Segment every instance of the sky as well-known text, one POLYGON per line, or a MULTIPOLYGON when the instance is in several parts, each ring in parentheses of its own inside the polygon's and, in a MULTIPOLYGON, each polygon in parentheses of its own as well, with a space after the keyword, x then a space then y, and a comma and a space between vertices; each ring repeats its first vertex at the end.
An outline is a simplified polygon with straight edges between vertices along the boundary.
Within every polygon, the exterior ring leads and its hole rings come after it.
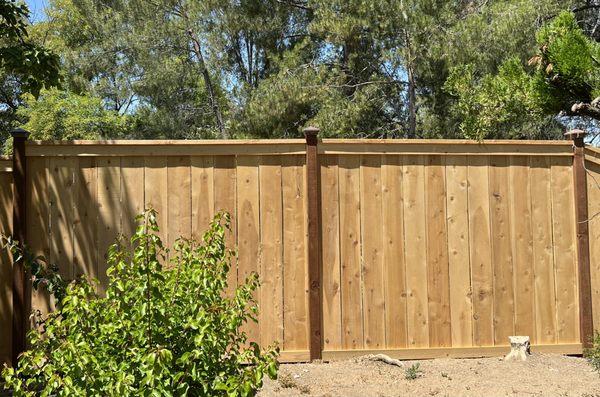
POLYGON ((44 9, 47 3, 47 0, 26 0, 27 5, 28 5, 31 12, 30 18, 34 22, 44 19, 45 15, 44 13, 44 9))

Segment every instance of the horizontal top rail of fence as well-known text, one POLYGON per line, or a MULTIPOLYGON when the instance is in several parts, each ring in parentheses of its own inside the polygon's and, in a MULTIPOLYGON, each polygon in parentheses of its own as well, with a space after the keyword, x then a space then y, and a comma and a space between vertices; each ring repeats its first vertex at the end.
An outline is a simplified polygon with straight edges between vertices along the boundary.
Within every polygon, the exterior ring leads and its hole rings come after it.
MULTIPOLYGON (((249 154, 253 155, 306 154, 305 139, 257 139, 255 140, 113 140, 93 141, 87 140, 65 141, 27 141, 26 146, 26 156, 146 156, 161 155, 170 156, 193 155, 238 155, 249 154)), ((539 156, 572 156, 572 141, 538 141, 492 140, 476 141, 472 140, 412 139, 324 139, 317 145, 320 154, 390 154, 413 155, 512 155, 539 156)))

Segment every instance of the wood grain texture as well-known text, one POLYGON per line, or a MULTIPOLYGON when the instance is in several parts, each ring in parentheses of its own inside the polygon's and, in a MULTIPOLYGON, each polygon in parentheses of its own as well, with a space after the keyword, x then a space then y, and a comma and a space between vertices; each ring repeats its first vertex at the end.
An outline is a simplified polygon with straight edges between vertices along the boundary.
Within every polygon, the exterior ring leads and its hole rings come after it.
POLYGON ((593 318, 594 332, 600 332, 600 259, 600 221, 600 164, 598 164, 586 161, 585 165, 587 170, 586 180, 587 178, 588 208, 590 252, 590 257, 593 259, 590 264, 593 318))
MULTIPOLYGON (((27 227, 28 245, 34 255, 44 257, 46 261, 50 258, 49 218, 50 210, 48 183, 48 168, 49 160, 44 158, 33 158, 28 160, 27 171, 27 191, 29 192, 27 196, 27 209, 28 213, 27 220, 27 227)), ((53 299, 47 291, 42 286, 37 290, 31 290, 31 307, 32 311, 39 311, 43 315, 49 313, 54 307, 53 299)), ((97 265, 94 260, 91 271, 95 274, 97 265)), ((9 188, 4 193, 11 193, 10 200, 12 200, 12 194, 9 188)), ((95 245, 88 248, 95 253, 95 245)), ((9 197, 2 195, 3 200, 9 197)))
POLYGON ((425 192, 425 158, 420 156, 406 158, 404 166, 403 183, 405 235, 405 249, 406 271, 408 341, 409 348, 429 347, 428 298, 427 242, 425 192))
POLYGON ((450 298, 451 328, 452 346, 467 347, 473 345, 472 302, 471 275, 469 249, 468 183, 468 169, 466 156, 447 156, 446 161, 446 179, 447 193, 446 197, 448 240, 448 247, 450 298))
POLYGON ((554 261, 555 275, 557 326, 557 335, 558 343, 574 343, 580 340, 579 333, 578 302, 577 285, 576 232, 575 227, 576 223, 573 184, 572 160, 558 158, 551 161, 551 174, 553 223, 552 227, 553 235, 554 261))
POLYGON ((129 238, 135 234, 137 226, 136 217, 144 212, 145 208, 145 160, 141 157, 123 157, 121 160, 121 190, 122 232, 125 238, 129 238))
POLYGON ((285 350, 302 350, 308 348, 308 297, 306 247, 306 214, 304 162, 304 157, 297 156, 284 158, 282 164, 283 225, 284 251, 283 255, 284 275, 284 342, 283 346, 285 350))
MULTIPOLYGON (((4 250, 0 250, 0 323, 4 325, 0 327, 0 363, 11 363, 12 349, 12 329, 11 325, 12 321, 12 283, 13 277, 11 264, 12 260, 11 256, 4 250)), ((13 207, 12 174, 7 172, 0 172, 0 234, 9 235, 12 233, 12 213, 13 207)))
POLYGON ((103 294, 108 283, 108 278, 106 273, 108 268, 107 255, 109 247, 114 243, 116 238, 121 232, 121 205, 120 201, 121 193, 120 158, 106 157, 96 158, 97 172, 98 219, 97 228, 98 244, 97 249, 98 267, 99 293, 103 294))
POLYGON ((214 191, 214 158, 211 156, 191 156, 191 189, 192 211, 192 237, 196 240, 200 242, 214 215, 214 204, 215 200, 214 191))
POLYGON ((486 157, 469 157, 468 183, 470 254, 473 300, 473 342, 475 346, 490 346, 494 344, 493 307, 493 276, 490 229, 489 186, 488 164, 490 160, 486 157))
POLYGON ((493 275, 494 279, 493 285, 494 329, 494 345, 505 345, 509 344, 508 336, 514 335, 514 294, 513 261, 510 210, 510 205, 509 165, 507 157, 495 157, 490 159, 489 170, 490 207, 493 275))
POLYGON ((70 157, 54 157, 50 159, 49 170, 49 184, 51 208, 50 219, 50 233, 52 234, 51 245, 51 261, 55 263, 58 267, 60 275, 65 279, 69 280, 73 279, 73 231, 72 227, 74 216, 74 178, 75 162, 76 158, 70 157))
MULTIPOLYGON (((226 243, 229 249, 235 249, 237 242, 237 224, 236 191, 236 160, 234 156, 227 156, 223 157, 215 157, 213 174, 214 176, 214 212, 224 212, 229 214, 231 218, 230 230, 226 231, 226 243)), ((232 294, 237 285, 237 261, 233 260, 228 277, 228 293, 232 294)))
POLYGON ((363 300, 364 347, 370 349, 385 348, 386 328, 382 326, 385 322, 385 306, 383 285, 384 281, 383 256, 382 216, 381 179, 381 156, 362 156, 361 163, 361 223, 362 248, 363 300))
POLYGON ((531 183, 533 239, 534 272, 536 327, 536 338, 538 343, 556 343, 556 300, 552 232, 552 208, 551 183, 549 161, 545 158, 531 158, 531 183))
POLYGON ((405 239, 404 233, 403 176, 403 158, 399 156, 387 155, 383 157, 382 168, 382 187, 383 239, 384 272, 385 308, 386 348, 405 348, 408 343, 407 331, 406 282, 405 239))
POLYGON ((342 348, 341 287, 340 242, 340 204, 338 174, 338 156, 321 156, 321 184, 322 250, 323 282, 322 290, 323 296, 323 332, 324 348, 330 350, 338 350, 342 348))
POLYGON ((98 277, 98 271, 97 267, 98 257, 98 252, 96 248, 98 244, 98 213, 97 208, 98 194, 97 190, 98 186, 97 181, 98 176, 95 158, 78 158, 74 179, 75 180, 74 197, 75 202, 73 227, 74 249, 73 258, 74 272, 75 276, 83 275, 90 279, 94 279, 98 277))
POLYGON ((533 245, 532 223, 529 157, 512 157, 510 161, 511 166, 510 175, 511 196, 510 201, 510 210, 514 276, 515 276, 514 292, 515 296, 515 333, 519 335, 529 335, 533 344, 537 342, 535 331, 534 280, 533 245))
POLYGON ((261 281, 260 292, 260 317, 259 321, 260 327, 260 341, 262 346, 266 346, 276 341, 281 345, 283 341, 283 320, 284 316, 283 305, 283 238, 282 234, 283 222, 282 197, 282 174, 280 158, 274 156, 262 157, 259 170, 260 188, 260 266, 259 272, 261 281))
POLYGON ((356 349, 363 348, 363 330, 362 315, 363 311, 361 293, 361 253, 360 180, 360 158, 356 156, 339 156, 339 163, 340 226, 340 252, 342 296, 342 348, 347 349, 356 349))
POLYGON ((145 208, 156 210, 159 230, 158 234, 165 246, 168 244, 168 228, 169 224, 168 211, 168 166, 167 157, 144 157, 144 175, 145 179, 144 190, 144 194, 145 208))
MULTIPOLYGON (((259 254, 260 242, 259 231, 260 227, 259 180, 259 158, 255 156, 239 156, 237 159, 237 197, 238 219, 238 237, 237 241, 238 257, 238 268, 237 279, 238 285, 243 284, 252 273, 257 273, 259 269, 259 254)), ((242 327, 247 333, 250 342, 260 342, 260 330, 258 324, 254 322, 249 322, 242 327)), ((258 294, 255 290, 254 298, 258 299, 258 294)))
POLYGON ((429 329, 429 341, 430 347, 448 347, 452 345, 451 330, 450 299, 449 273, 448 242, 446 215, 446 187, 444 159, 440 156, 428 156, 425 174, 426 214, 427 234, 427 274, 429 329))

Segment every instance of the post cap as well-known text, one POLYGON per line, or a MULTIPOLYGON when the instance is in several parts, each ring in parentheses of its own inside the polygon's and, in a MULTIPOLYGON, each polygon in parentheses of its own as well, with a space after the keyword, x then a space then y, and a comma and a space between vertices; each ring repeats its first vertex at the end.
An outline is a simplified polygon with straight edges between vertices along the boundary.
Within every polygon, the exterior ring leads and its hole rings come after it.
POLYGON ((27 139, 28 138, 30 134, 28 131, 21 128, 16 128, 12 130, 11 129, 10 133, 13 138, 23 138, 27 139))
POLYGON ((305 128, 303 130, 305 136, 317 136, 320 131, 319 127, 309 126, 305 128))
POLYGON ((564 135, 567 139, 571 139, 573 140, 583 138, 587 135, 587 132, 583 130, 579 129, 574 129, 566 132, 564 135))

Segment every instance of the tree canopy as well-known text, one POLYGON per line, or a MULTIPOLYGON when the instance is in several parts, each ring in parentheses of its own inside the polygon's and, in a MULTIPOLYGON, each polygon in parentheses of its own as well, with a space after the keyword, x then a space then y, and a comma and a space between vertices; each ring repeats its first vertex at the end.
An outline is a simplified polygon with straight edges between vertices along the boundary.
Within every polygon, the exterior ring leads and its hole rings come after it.
POLYGON ((69 135, 135 138, 296 137, 307 124, 319 125, 324 136, 352 137, 549 138, 560 136, 565 125, 594 124, 598 117, 598 80, 600 0, 206 0, 48 0, 47 19, 27 27, 32 42, 58 54, 64 80, 59 91, 45 91, 38 98, 26 96, 26 110, 15 113, 36 135, 48 136, 47 118, 62 123, 56 100, 74 103, 68 117, 82 134, 69 135))

